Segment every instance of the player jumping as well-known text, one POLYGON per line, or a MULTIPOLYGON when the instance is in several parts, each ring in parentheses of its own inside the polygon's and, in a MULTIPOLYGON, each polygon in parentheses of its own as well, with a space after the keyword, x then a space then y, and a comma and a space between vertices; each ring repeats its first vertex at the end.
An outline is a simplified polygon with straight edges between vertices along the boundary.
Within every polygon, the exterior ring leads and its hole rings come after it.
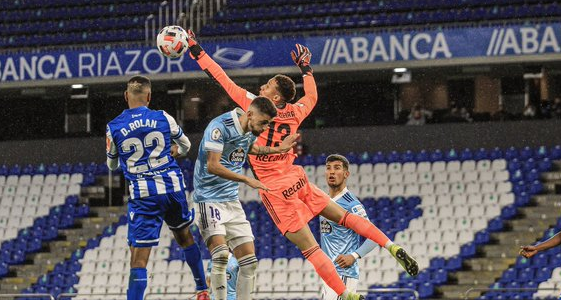
MULTIPOLYGON (((250 156, 250 162, 254 172, 259 180, 266 184, 270 191, 260 191, 261 198, 270 216, 283 235, 284 235, 301 250, 305 258, 313 264, 316 271, 326 284, 345 300, 363 299, 365 297, 348 291, 329 258, 320 248, 307 223, 314 217, 320 214, 326 218, 348 228, 388 249, 409 274, 415 276, 418 272, 418 264, 401 247, 395 244, 382 232, 366 219, 348 212, 328 198, 330 197, 309 181, 302 167, 293 164, 296 155, 290 152, 283 154, 250 156)), ((292 51, 291 55, 293 60, 302 71, 305 95, 295 103, 290 103, 295 96, 295 83, 286 75, 276 75, 261 87, 259 94, 273 100, 277 108, 277 116, 271 124, 269 130, 261 134, 256 143, 262 146, 277 146, 290 134, 296 132, 299 126, 312 110, 317 103, 317 92, 315 82, 310 65, 311 53, 306 47, 296 44, 297 52, 292 51)), ((188 39, 190 54, 204 71, 221 85, 232 99, 243 109, 247 110, 255 95, 236 85, 202 48, 196 41, 193 33, 189 30, 188 39)))
POLYGON ((243 182, 253 188, 268 189, 261 181, 242 175, 242 167, 248 154, 263 154, 284 153, 293 148, 297 134, 286 138, 278 147, 261 146, 254 143, 258 136, 267 129, 270 123, 276 115, 277 111, 272 101, 264 97, 256 97, 245 112, 238 108, 213 119, 205 130, 200 146, 194 172, 194 187, 193 200, 197 204, 196 209, 199 216, 198 225, 211 254, 213 266, 211 274, 212 289, 215 300, 227 300, 227 269, 230 247, 239 264, 239 275, 237 279, 237 300, 251 300, 257 262, 251 226, 240 203, 238 194, 239 182, 243 182))
MULTIPOLYGON (((359 272, 358 259, 363 257, 370 252, 376 247, 375 243, 367 239, 361 244, 361 237, 355 232, 332 221, 320 216, 321 236, 321 247, 332 261, 336 262, 336 269, 341 278, 349 291, 356 292, 359 278, 359 272)), ((329 195, 331 199, 349 212, 368 219, 366 212, 362 204, 355 195, 350 192, 347 188, 347 179, 349 175, 349 163, 347 159, 341 155, 334 154, 327 157, 325 175, 329 188, 329 195)), ((324 284, 322 292, 322 300, 338 300, 338 295, 328 286, 324 284)))
POLYGON ((183 249, 184 258, 193 273, 196 284, 197 300, 209 300, 203 265, 200 252, 189 229, 189 225, 193 222, 194 214, 188 207, 186 196, 186 188, 182 173, 174 158, 186 154, 191 146, 190 142, 174 119, 164 111, 155 111, 148 108, 151 98, 151 84, 149 79, 143 76, 134 76, 128 82, 124 96, 129 108, 117 117, 108 123, 106 132, 107 144, 107 165, 113 171, 120 165, 129 184, 130 196, 128 204, 128 241, 131 253, 129 284, 127 292, 127 300, 142 300, 147 284, 147 265, 152 246, 158 245, 162 222, 164 220, 172 231, 177 242, 183 249))

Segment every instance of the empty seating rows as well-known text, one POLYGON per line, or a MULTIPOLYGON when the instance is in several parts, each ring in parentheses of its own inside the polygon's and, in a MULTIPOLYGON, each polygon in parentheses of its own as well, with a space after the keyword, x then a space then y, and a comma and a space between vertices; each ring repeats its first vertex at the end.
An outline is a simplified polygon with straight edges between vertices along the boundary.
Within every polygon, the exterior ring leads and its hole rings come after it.
MULTIPOLYGON (((356 1, 311 3, 311 1, 287 1, 281 5, 239 6, 235 2, 231 2, 227 8, 216 15, 214 22, 204 27, 200 35, 208 36, 265 33, 290 31, 333 30, 343 28, 366 28, 390 26, 440 24, 462 22, 473 22, 499 20, 517 20, 527 18, 542 18, 553 17, 561 15, 561 6, 558 2, 544 3, 537 1, 529 1, 493 2, 473 0, 469 1, 421 1, 356 1)), ((242 1, 246 3, 253 1, 242 1)))
MULTIPOLYGON (((404 274, 386 250, 378 249, 360 261, 362 272, 359 289, 380 285, 395 287, 410 287, 420 291, 423 298, 430 297, 434 291, 434 287, 447 281, 447 272, 460 269, 463 259, 475 256, 475 246, 489 242, 489 233, 502 229, 502 220, 513 217, 518 206, 527 205, 530 196, 537 192, 526 185, 534 180, 526 175, 534 171, 538 174, 548 169, 536 169, 540 163, 561 157, 560 146, 549 149, 517 149, 515 156, 510 149, 500 152, 481 150, 475 151, 459 159, 466 151, 454 154, 454 159, 446 159, 450 152, 437 154, 441 159, 431 160, 435 152, 425 153, 426 157, 418 162, 413 162, 419 153, 408 153, 406 161, 401 159, 407 155, 385 155, 382 162, 376 154, 347 155, 352 159, 351 178, 358 177, 357 188, 371 181, 373 186, 378 175, 389 180, 392 175, 404 178, 409 174, 431 174, 432 181, 423 184, 432 185, 434 191, 438 185, 445 183, 450 185, 461 183, 466 187, 463 193, 453 194, 450 190, 446 193, 395 197, 379 196, 374 193, 363 195, 362 200, 370 218, 397 242, 407 247, 419 261, 422 273, 416 278, 410 278, 404 274), (523 182, 524 189, 516 192, 514 187, 523 182), (473 194, 465 192, 472 183, 473 194), (523 176, 514 178, 518 172, 523 176)), ((256 237, 256 246, 260 260, 257 287, 259 291, 284 290, 308 290, 312 293, 319 289, 320 281, 307 262, 303 262, 300 252, 278 233, 258 199, 254 195, 249 199, 244 199, 243 205, 256 237)), ((92 243, 79 262, 80 270, 57 278, 64 283, 64 288, 77 289, 80 294, 125 291, 128 274, 128 252, 125 246, 126 226, 118 226, 115 235, 103 237, 92 243)), ((192 291, 193 285, 190 273, 181 260, 181 249, 172 241, 168 229, 163 229, 160 244, 151 258, 149 270, 153 275, 147 292, 160 294, 192 291), (181 286, 169 284, 170 280, 183 282, 181 286)), ((305 169, 314 181, 321 182, 324 170, 321 163, 325 156, 300 158, 300 163, 308 159, 305 169)), ((319 225, 316 219, 309 224, 317 237, 319 225)), ((29 291, 46 290, 45 286, 38 284, 29 291)), ((182 162, 182 167, 191 171, 191 162, 182 162)), ((276 298, 275 294, 265 294, 258 297, 276 298)), ((52 285, 55 276, 49 275, 48 283, 52 285)), ((196 240, 200 241, 200 236, 195 232, 196 240)), ((208 260, 208 251, 202 255, 208 260)), ((67 270, 73 266, 69 260, 67 270)))

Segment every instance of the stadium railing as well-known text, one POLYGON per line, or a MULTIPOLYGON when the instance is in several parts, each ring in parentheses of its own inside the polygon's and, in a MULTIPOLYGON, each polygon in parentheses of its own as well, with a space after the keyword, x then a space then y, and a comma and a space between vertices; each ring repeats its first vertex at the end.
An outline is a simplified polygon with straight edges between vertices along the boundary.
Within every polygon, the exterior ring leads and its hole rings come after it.
POLYGON ((541 288, 535 287, 537 288, 471 288, 465 291, 464 296, 464 300, 469 300, 469 296, 472 292, 481 291, 488 292, 486 291, 503 292, 517 292, 532 291, 536 291, 540 290, 545 291, 560 291, 559 289, 555 288, 541 288))

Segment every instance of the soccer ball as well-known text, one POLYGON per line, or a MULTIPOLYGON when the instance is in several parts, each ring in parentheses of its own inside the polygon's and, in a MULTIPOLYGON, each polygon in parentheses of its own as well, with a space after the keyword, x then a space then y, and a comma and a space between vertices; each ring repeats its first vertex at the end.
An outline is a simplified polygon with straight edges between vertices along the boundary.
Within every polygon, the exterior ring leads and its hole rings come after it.
POLYGON ((166 26, 159 31, 157 38, 157 47, 160 53, 170 58, 178 58, 183 55, 188 45, 187 40, 187 33, 182 27, 178 26, 166 26))

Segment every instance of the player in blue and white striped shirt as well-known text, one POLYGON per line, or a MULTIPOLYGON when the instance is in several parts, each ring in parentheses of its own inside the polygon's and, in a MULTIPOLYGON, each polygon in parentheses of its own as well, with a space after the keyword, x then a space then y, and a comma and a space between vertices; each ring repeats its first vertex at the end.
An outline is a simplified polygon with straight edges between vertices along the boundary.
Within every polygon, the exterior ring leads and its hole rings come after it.
POLYGON ((190 142, 174 119, 165 112, 148 109, 151 98, 151 84, 149 79, 143 76, 134 76, 128 82, 124 96, 129 108, 107 124, 106 139, 107 166, 114 171, 120 164, 129 183, 130 197, 128 204, 128 240, 131 252, 131 267, 127 300, 141 300, 147 285, 147 272, 146 267, 152 246, 158 245, 162 221, 167 223, 179 245, 183 248, 185 259, 192 271, 197 285, 197 300, 209 300, 200 251, 191 234, 188 226, 194 221, 194 212, 188 208, 183 174, 174 158, 186 154, 191 146, 190 142))
MULTIPOLYGON (((321 248, 331 260, 335 263, 337 272, 350 292, 356 292, 359 278, 359 274, 358 259, 363 257, 375 248, 377 244, 372 241, 367 239, 361 244, 362 237, 351 229, 345 227, 325 218, 320 215, 321 237, 321 248)), ((347 188, 346 180, 350 174, 348 169, 349 165, 348 160, 343 156, 334 154, 327 157, 325 174, 329 189, 329 194, 332 200, 349 212, 363 217, 369 219, 361 202, 347 188)), ((322 291, 322 300, 339 300, 340 298, 330 287, 324 284, 322 291)))

